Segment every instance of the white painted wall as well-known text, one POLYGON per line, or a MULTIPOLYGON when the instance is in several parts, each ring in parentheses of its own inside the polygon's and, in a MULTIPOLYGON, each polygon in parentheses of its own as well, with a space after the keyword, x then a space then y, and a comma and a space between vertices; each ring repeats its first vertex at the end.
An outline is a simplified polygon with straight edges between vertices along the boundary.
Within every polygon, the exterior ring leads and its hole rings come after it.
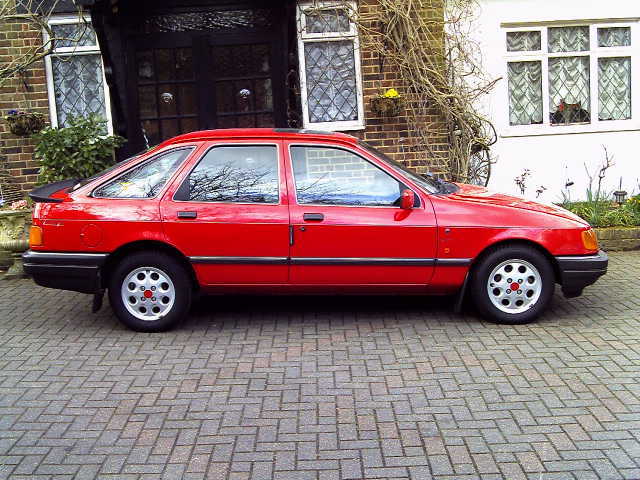
POLYGON ((546 202, 559 202, 567 179, 576 183, 570 190, 572 199, 584 198, 588 180, 585 170, 585 164, 594 175, 604 159, 603 144, 614 158, 615 166, 609 169, 605 180, 607 190, 616 190, 623 176, 623 188, 630 193, 640 193, 640 23, 640 0, 480 0, 480 10, 472 30, 475 39, 481 46, 484 68, 492 78, 503 77, 481 107, 493 121, 498 131, 498 143, 492 148, 498 162, 493 166, 489 187, 493 190, 521 194, 513 179, 525 169, 531 170, 526 197, 536 199, 536 188, 543 184, 548 190, 537 199, 546 202), (613 126, 539 126, 532 128, 509 127, 506 70, 506 37, 505 28, 522 26, 538 22, 559 24, 574 21, 597 21, 616 22, 623 19, 632 23, 632 120, 613 126))

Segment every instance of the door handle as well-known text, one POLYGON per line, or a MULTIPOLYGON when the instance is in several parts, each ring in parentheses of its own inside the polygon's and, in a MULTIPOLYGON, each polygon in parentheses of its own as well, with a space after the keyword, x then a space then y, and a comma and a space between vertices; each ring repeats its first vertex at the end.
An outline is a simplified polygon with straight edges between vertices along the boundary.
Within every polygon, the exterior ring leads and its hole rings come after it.
POLYGON ((177 218, 182 219, 193 219, 197 218, 197 212, 195 211, 181 211, 177 212, 177 218))
POLYGON ((320 213, 304 213, 303 216, 304 221, 323 221, 324 219, 324 215, 320 213))

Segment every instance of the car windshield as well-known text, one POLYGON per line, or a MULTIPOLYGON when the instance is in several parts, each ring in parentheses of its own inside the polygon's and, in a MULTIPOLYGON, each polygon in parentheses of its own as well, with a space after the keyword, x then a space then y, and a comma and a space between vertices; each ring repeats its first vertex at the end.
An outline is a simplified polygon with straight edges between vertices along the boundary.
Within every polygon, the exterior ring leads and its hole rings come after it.
POLYGON ((438 181, 428 176, 418 174, 406 166, 397 161, 363 141, 359 141, 358 144, 381 160, 390 165, 395 170, 400 172, 430 193, 437 193, 441 191, 441 186, 438 181))
POLYGON ((117 163, 108 167, 92 176, 84 179, 79 179, 77 183, 69 190, 69 193, 73 192, 88 184, 94 180, 101 177, 101 176, 105 175, 127 163, 139 157, 140 153, 135 155, 117 163))

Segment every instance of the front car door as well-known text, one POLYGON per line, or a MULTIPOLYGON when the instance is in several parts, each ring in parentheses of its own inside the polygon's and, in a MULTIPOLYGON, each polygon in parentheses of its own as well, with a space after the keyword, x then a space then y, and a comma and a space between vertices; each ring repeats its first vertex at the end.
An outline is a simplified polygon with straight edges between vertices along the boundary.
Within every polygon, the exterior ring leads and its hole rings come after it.
POLYGON ((399 206, 401 192, 408 187, 400 175, 365 151, 353 145, 347 146, 328 144, 301 144, 292 142, 287 145, 292 236, 290 282, 295 285, 410 285, 423 286, 429 283, 433 270, 436 251, 436 220, 431 204, 426 195, 421 195, 413 188, 417 200, 413 210, 402 210, 399 206))
POLYGON ((235 141, 231 142, 212 142, 208 144, 203 155, 176 180, 165 196, 161 205, 163 226, 167 239, 187 256, 193 265, 201 285, 221 285, 284 284, 288 281, 289 221, 286 182, 284 177, 280 141, 235 141))

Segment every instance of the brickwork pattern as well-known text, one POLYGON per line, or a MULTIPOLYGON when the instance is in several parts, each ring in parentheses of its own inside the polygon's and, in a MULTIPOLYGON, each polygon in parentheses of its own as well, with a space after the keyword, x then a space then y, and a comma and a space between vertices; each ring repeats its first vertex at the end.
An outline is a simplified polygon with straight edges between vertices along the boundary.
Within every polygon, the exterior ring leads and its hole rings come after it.
MULTIPOLYGON (((4 117, 8 111, 13 109, 34 112, 39 112, 49 117, 48 100, 44 61, 39 61, 20 75, 13 78, 0 89, 0 117, 4 117)), ((0 168, 6 168, 15 182, 22 190, 27 191, 36 183, 39 167, 37 162, 33 160, 33 152, 34 142, 31 138, 19 137, 10 132, 5 121, 0 118, 0 168)), ((42 33, 31 24, 16 22, 0 23, 0 63, 8 63, 13 58, 18 58, 31 50, 33 46, 42 44, 42 33)))
POLYGON ((89 313, 89 296, 39 288, 28 281, 0 282, 0 477, 17 480, 52 479, 309 479, 330 480, 365 479, 607 480, 640 478, 640 304, 636 289, 640 282, 640 252, 612 255, 610 273, 578 299, 566 300, 557 295, 549 312, 536 324, 512 327, 489 324, 469 315, 453 315, 450 303, 420 298, 214 298, 199 302, 187 323, 173 333, 139 334, 125 330, 116 321, 108 307, 95 316, 89 313))

